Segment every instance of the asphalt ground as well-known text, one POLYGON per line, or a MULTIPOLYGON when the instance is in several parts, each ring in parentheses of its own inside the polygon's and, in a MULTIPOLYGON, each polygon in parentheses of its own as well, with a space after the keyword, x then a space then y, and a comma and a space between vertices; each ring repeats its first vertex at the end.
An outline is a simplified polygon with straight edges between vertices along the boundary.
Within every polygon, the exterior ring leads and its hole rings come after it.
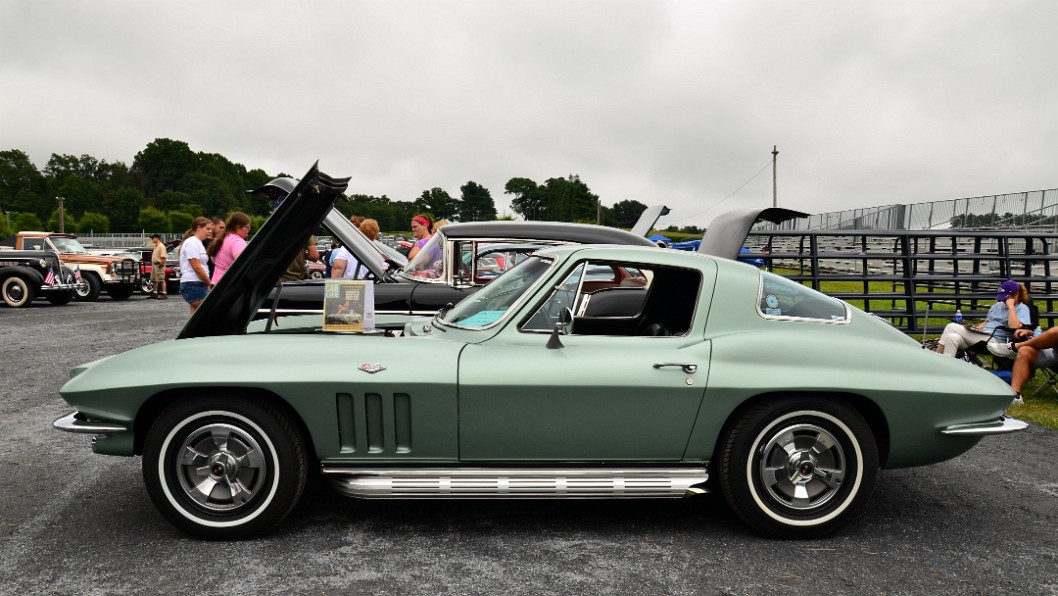
MULTIPOLYGON (((246 542, 201 542, 179 533, 156 512, 142 485, 139 459, 94 455, 87 437, 54 431, 50 422, 70 411, 57 393, 72 366, 174 336, 188 316, 186 305, 176 296, 165 302, 135 296, 124 303, 110 300, 53 307, 45 303, 18 310, 0 306, 0 594, 584 594, 1058 594, 1058 433, 1035 426, 1020 434, 986 438, 970 453, 936 466, 882 472, 866 515, 832 539, 808 542, 768 540, 749 531, 715 494, 673 501, 358 501, 341 496, 315 479, 293 514, 270 537, 246 542)), ((292 374, 311 375, 311 359, 292 366, 292 374)))

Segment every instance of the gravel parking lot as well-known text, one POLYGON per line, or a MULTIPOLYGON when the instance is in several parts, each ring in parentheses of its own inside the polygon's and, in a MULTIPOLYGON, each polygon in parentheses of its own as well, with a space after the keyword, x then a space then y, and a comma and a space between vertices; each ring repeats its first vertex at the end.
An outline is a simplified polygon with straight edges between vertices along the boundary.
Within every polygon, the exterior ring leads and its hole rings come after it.
MULTIPOLYGON (((1058 433, 1035 426, 1021 434, 985 438, 972 452, 938 466, 883 472, 865 517, 838 536, 818 543, 766 540, 750 532, 714 494, 678 501, 451 501, 360 501, 343 498, 315 479, 298 508, 277 532, 264 539, 230 544, 189 540, 163 520, 148 499, 140 477, 139 460, 92 455, 87 437, 53 431, 50 423, 70 410, 57 394, 71 366, 175 336, 188 314, 178 295, 159 302, 136 296, 122 303, 108 299, 53 308, 45 303, 22 309, 0 309, 0 594, 327 594, 346 593, 407 594, 1058 594, 1058 433)), ((299 375, 310 374, 312 362, 276 357, 299 375)))

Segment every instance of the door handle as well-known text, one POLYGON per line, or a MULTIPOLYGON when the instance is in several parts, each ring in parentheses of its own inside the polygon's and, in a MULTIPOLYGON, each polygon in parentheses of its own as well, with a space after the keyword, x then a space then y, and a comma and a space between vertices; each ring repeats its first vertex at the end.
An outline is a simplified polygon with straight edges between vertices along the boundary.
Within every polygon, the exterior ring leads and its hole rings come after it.
POLYGON ((658 369, 665 367, 680 367, 683 371, 688 374, 692 374, 696 372, 697 368, 697 364, 673 363, 657 363, 653 365, 653 368, 658 369))

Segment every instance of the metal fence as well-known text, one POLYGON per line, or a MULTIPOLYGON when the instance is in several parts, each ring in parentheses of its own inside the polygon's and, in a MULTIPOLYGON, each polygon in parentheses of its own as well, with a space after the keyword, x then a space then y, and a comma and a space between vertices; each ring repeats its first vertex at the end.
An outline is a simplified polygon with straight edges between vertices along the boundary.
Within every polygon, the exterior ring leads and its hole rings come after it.
POLYGON ((1034 230, 1058 233, 1058 188, 951 200, 846 210, 819 214, 779 224, 762 224, 760 229, 801 230, 809 229, 828 230, 852 229, 905 230, 985 229, 1002 230, 1034 230))

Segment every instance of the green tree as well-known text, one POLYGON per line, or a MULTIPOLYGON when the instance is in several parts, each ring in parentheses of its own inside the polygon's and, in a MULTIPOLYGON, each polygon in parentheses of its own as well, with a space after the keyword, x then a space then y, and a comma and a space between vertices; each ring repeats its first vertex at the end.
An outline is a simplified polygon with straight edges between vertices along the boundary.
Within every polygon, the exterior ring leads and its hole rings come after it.
POLYGON ((68 214, 75 213, 83 213, 87 211, 101 211, 103 207, 103 198, 104 190, 101 184, 90 179, 82 178, 72 175, 66 175, 61 181, 49 180, 49 195, 64 198, 64 209, 68 214))
POLYGON ((261 229, 268 217, 264 215, 250 215, 251 225, 251 234, 255 233, 261 229))
POLYGON ((513 195, 511 206, 513 211, 527 220, 536 220, 545 219, 546 207, 545 197, 540 186, 532 179, 515 177, 509 180, 505 186, 505 194, 513 195))
POLYGON ((95 212, 87 212, 82 215, 78 224, 79 229, 81 234, 97 234, 110 232, 110 223, 108 218, 101 213, 95 212))
POLYGON ((144 196, 139 190, 129 187, 123 187, 112 193, 108 193, 104 196, 103 205, 114 232, 132 232, 141 230, 137 224, 140 210, 146 203, 144 196))
POLYGON ((494 202, 488 189, 473 181, 469 181, 461 187, 461 197, 459 211, 459 221, 490 221, 496 219, 496 211, 494 202))
POLYGON ((157 194, 154 198, 154 206, 160 210, 164 211, 179 210, 187 210, 182 208, 191 203, 190 196, 186 193, 170 189, 166 189, 157 194))
POLYGON ((613 207, 614 225, 618 227, 631 228, 647 208, 647 206, 635 200, 625 200, 615 204, 613 207))
POLYGON ((180 179, 176 187, 180 191, 187 193, 192 204, 200 205, 203 210, 201 214, 208 217, 217 216, 223 216, 232 211, 237 210, 238 204, 230 187, 221 179, 211 175, 198 172, 194 172, 186 175, 180 179))
POLYGON ((169 221, 169 229, 174 233, 182 234, 191 227, 192 222, 195 216, 188 212, 180 211, 167 211, 166 215, 169 221))
POLYGON ((198 159, 187 143, 159 137, 147 145, 145 149, 136 154, 132 164, 131 173, 143 195, 153 196, 162 190, 175 187, 177 182, 185 176, 196 171, 198 159))
POLYGON ((34 213, 21 212, 11 214, 12 222, 12 226, 16 232, 23 231, 45 231, 40 218, 34 213))
MULTIPOLYGON (((66 233, 76 233, 78 230, 78 225, 76 220, 72 213, 64 207, 62 230, 66 233)), ((55 209, 50 215, 47 222, 47 229, 50 231, 60 231, 59 218, 59 210, 55 209)))
POLYGON ((32 213, 43 215, 49 212, 51 207, 43 200, 46 189, 46 182, 44 177, 30 160, 27 154, 18 150, 0 151, 0 206, 4 211, 32 213))
POLYGON ((567 178, 550 178, 543 185, 546 205, 542 219, 553 221, 584 222, 595 222, 599 197, 591 192, 587 185, 580 180, 578 176, 570 174, 567 178))
POLYGON ((169 219, 163 211, 153 207, 145 207, 140 211, 138 219, 138 224, 141 229, 150 233, 165 233, 171 231, 169 219))
POLYGON ((414 202, 415 206, 419 211, 431 214, 437 219, 451 219, 457 217, 459 210, 459 204, 458 200, 452 197, 444 190, 438 187, 431 188, 433 189, 423 191, 421 196, 414 202))

